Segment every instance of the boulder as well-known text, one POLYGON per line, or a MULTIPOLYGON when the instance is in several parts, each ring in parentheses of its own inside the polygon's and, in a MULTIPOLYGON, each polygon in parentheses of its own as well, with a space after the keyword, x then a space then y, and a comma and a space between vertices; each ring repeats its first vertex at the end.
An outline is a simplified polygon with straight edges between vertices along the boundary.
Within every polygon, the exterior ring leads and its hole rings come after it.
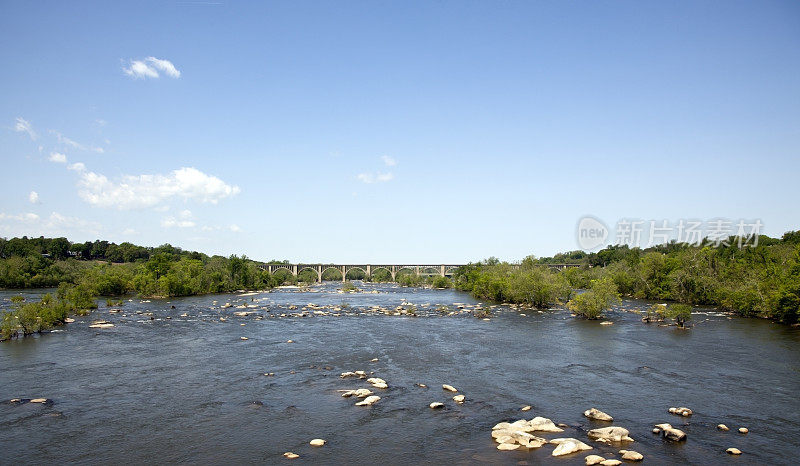
POLYGON ((358 398, 363 398, 373 394, 373 392, 365 388, 360 388, 362 389, 350 390, 345 391, 342 393, 342 397, 346 397, 355 396, 358 398))
POLYGON ((634 441, 629 435, 629 431, 624 428, 616 426, 611 426, 609 427, 599 428, 590 430, 587 434, 591 438, 601 442, 611 442, 634 441))
POLYGON ((529 431, 550 432, 563 432, 563 430, 555 425, 552 420, 542 417, 536 417, 527 422, 529 431))
POLYGON ((689 408, 683 407, 674 408, 676 407, 671 407, 670 409, 669 407, 669 412, 673 414, 687 417, 692 415, 693 411, 689 408))
POLYGON ((497 446, 498 451, 499 450, 508 451, 513 450, 517 450, 520 446, 516 444, 506 443, 502 443, 497 446))
POLYGON ((458 392, 458 390, 454 387, 450 385, 446 384, 443 384, 442 387, 445 390, 453 392, 458 392))
POLYGON ((718 424, 716 428, 722 431, 729 431, 729 428, 724 424, 718 424))
POLYGON ((320 447, 325 445, 326 443, 327 442, 323 439, 312 439, 309 443, 311 446, 320 447))
POLYGON ((552 439, 549 443, 557 445, 552 454, 552 456, 561 456, 574 453, 579 451, 590 450, 592 449, 592 447, 574 438, 559 438, 557 439, 552 439))
POLYGON ((379 396, 371 395, 373 396, 368 396, 361 401, 356 403, 355 406, 369 406, 374 404, 380 400, 381 399, 379 396))
POLYGON ((248 340, 248 337, 242 336, 241 335, 240 340, 244 341, 248 340))
POLYGON ((433 402, 428 406, 432 409, 440 409, 444 407, 445 406, 443 403, 439 402, 433 402))
POLYGON ((529 405, 527 405, 523 407, 522 406, 521 411, 523 411, 523 412, 531 410, 533 408, 529 405))
POLYGON ((460 404, 464 402, 465 400, 465 396, 460 394, 461 395, 455 395, 453 398, 454 401, 460 404))
POLYGON ((89 328, 96 328, 103 329, 110 328, 114 327, 114 324, 102 321, 101 322, 97 322, 90 325, 89 324, 89 328))
POLYGON ((739 449, 735 448, 729 448, 725 451, 729 454, 734 455, 741 455, 742 453, 739 449))
POLYGON ((746 434, 749 432, 749 429, 745 427, 741 427, 738 429, 739 433, 746 434))
POLYGON ((613 459, 607 459, 599 463, 602 466, 617 466, 623 463, 619 460, 613 459))
POLYGON ((672 427, 669 423, 657 424, 653 430, 654 433, 661 433, 663 437, 669 440, 676 441, 681 441, 686 439, 686 433, 679 429, 672 427))
POLYGON ((46 398, 36 398, 30 400, 30 403, 45 403, 49 400, 46 398))
POLYGON ((493 427, 493 430, 506 430, 511 428, 511 424, 507 422, 500 422, 493 427))
POLYGON ((634 461, 642 461, 643 459, 643 455, 635 451, 631 450, 626 450, 628 451, 620 451, 623 460, 634 461))
POLYGON ((613 421, 613 417, 595 408, 591 408, 583 413, 586 417, 590 419, 602 421, 606 421, 610 422, 613 421))
POLYGON ((585 464, 588 466, 599 464, 604 461, 606 459, 598 455, 590 455, 585 458, 585 464))
POLYGON ((387 384, 383 379, 379 378, 370 378, 366 381, 376 388, 383 389, 389 388, 387 384))
POLYGON ((299 457, 300 456, 292 452, 287 452, 282 455, 288 459, 295 459, 299 457))

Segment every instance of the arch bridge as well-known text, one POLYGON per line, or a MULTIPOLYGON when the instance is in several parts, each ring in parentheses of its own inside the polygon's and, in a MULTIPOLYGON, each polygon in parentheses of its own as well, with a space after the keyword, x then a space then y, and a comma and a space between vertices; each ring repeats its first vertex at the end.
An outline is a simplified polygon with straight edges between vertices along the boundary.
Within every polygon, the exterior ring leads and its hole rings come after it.
MULTIPOLYGON (((382 269, 390 274, 392 281, 396 280, 398 274, 402 271, 409 271, 416 275, 438 275, 444 277, 451 277, 455 270, 467 264, 349 264, 308 264, 300 263, 296 264, 279 263, 275 264, 258 264, 259 268, 272 274, 282 269, 287 271, 296 278, 303 270, 310 270, 317 274, 317 282, 322 282, 323 274, 328 270, 338 270, 342 276, 342 281, 346 280, 347 273, 353 270, 360 270, 369 279, 374 272, 382 269)), ((561 270, 571 267, 578 267, 578 264, 545 264, 550 268, 561 270)))

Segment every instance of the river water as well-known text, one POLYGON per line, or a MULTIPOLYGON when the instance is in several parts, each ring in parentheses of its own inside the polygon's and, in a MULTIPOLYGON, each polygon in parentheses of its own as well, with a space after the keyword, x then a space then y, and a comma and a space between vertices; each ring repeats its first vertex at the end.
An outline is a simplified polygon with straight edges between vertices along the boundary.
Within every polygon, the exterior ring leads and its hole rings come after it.
MULTIPOLYGON (((146 301, 126 301, 118 314, 104 306, 57 331, 0 344, 0 463, 283 463, 288 450, 301 456, 293 461, 326 464, 583 464, 588 453, 619 459, 619 448, 634 449, 654 464, 794 464, 800 441, 800 330, 765 321, 737 318, 709 309, 695 309, 691 331, 643 323, 630 310, 644 308, 650 303, 628 300, 607 316, 613 326, 571 317, 566 310, 539 311, 498 306, 488 321, 460 310, 453 303, 477 304, 470 296, 456 291, 403 288, 388 284, 358 284, 366 293, 340 294, 338 283, 327 283, 305 293, 291 288, 249 295, 233 294, 146 301), (569 425, 562 434, 536 434, 547 437, 576 437, 595 449, 554 459, 551 444, 531 451, 498 451, 489 433, 497 422, 542 416, 569 425), (587 420, 581 413, 594 406, 614 416, 614 424, 629 429, 635 442, 621 446, 589 442, 585 430, 609 425, 587 420), (336 390, 371 387, 363 380, 338 377, 343 371, 363 370, 387 381, 389 389, 373 389, 382 399, 373 406, 357 407, 336 390), (654 424, 668 422, 689 434, 686 442, 672 443, 651 433, 654 424), (416 304, 417 317, 371 312, 370 305, 393 309, 404 302, 416 304), (457 405, 440 385, 451 384, 467 397, 465 404, 457 405), (687 419, 667 413, 670 406, 688 406, 696 413, 687 419), (111 329, 89 329, 88 324, 101 318, 116 325, 111 329), (27 398, 48 397, 47 404, 7 401, 13 398, 27 398), (314 438, 326 439, 327 445, 316 449, 307 443, 314 438), (737 458, 724 453, 731 446, 744 452, 737 458), (436 400, 447 405, 440 411, 427 407, 436 400), (310 303, 324 308, 306 308, 306 317, 297 316, 310 303), (716 424, 725 423, 732 431, 717 431, 716 424), (751 430, 746 436, 736 431, 741 425, 751 430), (254 312, 246 317, 233 312, 254 312)), ((12 292, 0 292, 5 307, 12 292)))

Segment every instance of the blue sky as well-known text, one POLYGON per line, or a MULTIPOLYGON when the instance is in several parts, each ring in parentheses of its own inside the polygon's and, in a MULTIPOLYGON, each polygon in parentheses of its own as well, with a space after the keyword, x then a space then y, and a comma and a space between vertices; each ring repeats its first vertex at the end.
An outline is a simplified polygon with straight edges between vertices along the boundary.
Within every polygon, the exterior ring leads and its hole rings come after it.
POLYGON ((64 236, 77 241, 103 239, 147 245, 170 244, 211 253, 244 254, 256 259, 286 258, 294 261, 393 262, 461 262, 495 256, 509 260, 576 249, 576 223, 589 213, 612 227, 620 219, 759 219, 770 236, 800 228, 800 5, 796 2, 511 2, 507 1, 373 2, 32 2, 0 1, 0 39, 3 43, 0 76, 0 151, 5 175, 0 186, 0 236, 64 236))

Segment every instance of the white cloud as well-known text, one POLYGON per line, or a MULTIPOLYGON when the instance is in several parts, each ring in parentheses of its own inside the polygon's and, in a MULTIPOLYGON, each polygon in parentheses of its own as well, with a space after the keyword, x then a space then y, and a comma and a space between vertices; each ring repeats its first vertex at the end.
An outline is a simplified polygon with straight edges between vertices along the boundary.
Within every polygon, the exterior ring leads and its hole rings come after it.
POLYGON ((39 201, 39 194, 35 191, 31 191, 29 194, 28 198, 30 203, 35 204, 37 204, 39 201))
POLYGON ((19 222, 24 222, 28 223, 36 221, 40 218, 36 213, 26 213, 14 215, 11 215, 0 212, 0 221, 4 221, 9 220, 19 222))
POLYGON ((79 195, 87 202, 97 207, 114 207, 121 210, 153 207, 168 199, 176 197, 186 200, 192 199, 200 202, 216 204, 219 200, 234 196, 240 192, 240 188, 226 183, 214 176, 205 174, 197 169, 184 167, 174 171, 168 175, 157 174, 127 175, 116 181, 111 181, 104 175, 91 172, 81 172, 79 195))
POLYGON ((383 173, 379 172, 374 174, 372 173, 361 173, 357 175, 357 179, 358 179, 364 183, 370 184, 383 182, 387 182, 393 179, 394 177, 392 173, 383 173))
POLYGON ((163 72, 169 76, 176 79, 180 77, 181 73, 176 68, 169 60, 161 59, 156 58, 151 56, 146 59, 152 66, 163 72))
POLYGON ((239 226, 235 224, 231 224, 229 227, 229 229, 233 232, 241 232, 242 230, 239 226))
POLYGON ((191 219, 192 217, 192 213, 191 211, 187 209, 180 212, 179 215, 181 219, 191 219))
POLYGON ((174 217, 167 217, 162 219, 161 223, 162 227, 169 228, 173 227, 186 228, 195 227, 195 222, 188 220, 175 219, 174 217))
POLYGON ((21 117, 17 117, 14 128, 14 132, 23 132, 27 133, 32 140, 37 140, 37 134, 33 129, 31 123, 21 117))
POLYGON ((128 75, 136 79, 153 78, 159 78, 159 70, 168 76, 176 79, 180 77, 181 73, 169 60, 155 58, 151 56, 141 60, 130 60, 128 68, 123 66, 123 71, 128 75))
POLYGON ((67 159, 65 155, 61 153, 56 152, 52 152, 49 158, 50 161, 56 163, 66 163, 67 159))
POLYGON ((125 228, 127 229, 123 230, 122 234, 126 236, 137 235, 138 233, 135 229, 129 228, 125 228))
POLYGON ((81 162, 77 162, 67 166, 68 169, 74 171, 81 172, 85 171, 85 164, 81 162))
POLYGON ((86 146, 67 137, 60 133, 61 132, 51 130, 52 133, 56 135, 58 142, 62 144, 79 150, 86 151, 90 151, 98 153, 104 153, 104 149, 101 147, 86 146))
POLYGON ((386 166, 395 166, 398 162, 393 158, 387 155, 382 155, 381 158, 386 166))
POLYGON ((158 78, 159 76, 157 71, 149 66, 143 61, 137 60, 131 60, 128 68, 123 67, 123 71, 128 75, 133 77, 137 79, 141 79, 149 77, 152 78, 158 78))

